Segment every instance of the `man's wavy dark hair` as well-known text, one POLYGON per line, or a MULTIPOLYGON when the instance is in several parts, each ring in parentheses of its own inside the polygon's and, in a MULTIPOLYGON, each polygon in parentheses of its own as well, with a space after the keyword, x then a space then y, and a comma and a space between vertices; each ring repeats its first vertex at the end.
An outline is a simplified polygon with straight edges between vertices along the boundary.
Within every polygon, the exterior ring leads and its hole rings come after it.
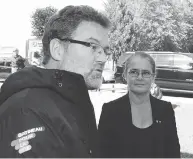
POLYGON ((74 31, 75 31, 79 24, 83 21, 95 22, 99 24, 105 28, 109 28, 110 26, 110 22, 106 16, 89 6, 82 5, 80 6, 68 6, 64 8, 51 17, 45 27, 44 33, 42 41, 43 45, 43 50, 44 56, 43 63, 44 65, 47 64, 50 58, 50 51, 49 47, 50 41, 54 38, 58 37, 63 38, 70 38, 73 32, 74 31))

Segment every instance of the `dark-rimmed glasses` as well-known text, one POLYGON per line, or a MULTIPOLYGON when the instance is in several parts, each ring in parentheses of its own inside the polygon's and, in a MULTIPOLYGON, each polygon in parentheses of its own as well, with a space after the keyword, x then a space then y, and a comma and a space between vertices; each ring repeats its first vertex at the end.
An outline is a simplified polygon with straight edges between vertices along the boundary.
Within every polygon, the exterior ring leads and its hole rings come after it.
POLYGON ((99 44, 94 43, 90 42, 81 41, 68 38, 63 38, 65 39, 59 38, 58 38, 59 40, 68 42, 73 43, 84 45, 84 46, 89 47, 94 51, 92 52, 102 53, 102 52, 106 55, 107 59, 110 57, 111 53, 110 54, 110 49, 108 48, 104 48, 99 44))

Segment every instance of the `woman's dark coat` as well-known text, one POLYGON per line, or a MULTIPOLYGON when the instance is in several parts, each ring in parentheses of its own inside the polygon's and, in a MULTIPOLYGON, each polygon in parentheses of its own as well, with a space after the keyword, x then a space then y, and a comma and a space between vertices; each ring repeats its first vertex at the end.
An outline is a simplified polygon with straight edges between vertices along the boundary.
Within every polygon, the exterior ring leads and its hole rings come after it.
MULTIPOLYGON (((131 114, 130 103, 128 93, 122 97, 114 101, 109 102, 104 104, 103 107, 99 123, 100 145, 102 153, 102 157, 106 157, 110 158, 117 157, 115 158, 128 157, 136 157, 131 155, 130 151, 132 146, 129 142, 135 134, 131 134, 132 119, 131 114)), ((150 96, 151 105, 152 107, 153 123, 155 123, 155 132, 153 136, 153 140, 155 141, 154 152, 151 157, 168 158, 180 158, 180 151, 179 138, 178 140, 176 125, 174 111, 170 102, 163 101, 150 96)))

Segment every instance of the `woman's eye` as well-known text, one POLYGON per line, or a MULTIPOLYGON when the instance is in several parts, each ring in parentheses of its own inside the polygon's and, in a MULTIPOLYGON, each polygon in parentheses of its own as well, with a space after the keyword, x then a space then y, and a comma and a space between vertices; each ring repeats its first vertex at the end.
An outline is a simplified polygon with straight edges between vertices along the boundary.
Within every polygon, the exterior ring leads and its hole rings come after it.
POLYGON ((131 70, 133 71, 130 71, 131 74, 137 74, 137 71, 131 70))
POLYGON ((150 72, 145 72, 142 74, 149 75, 150 75, 150 72))

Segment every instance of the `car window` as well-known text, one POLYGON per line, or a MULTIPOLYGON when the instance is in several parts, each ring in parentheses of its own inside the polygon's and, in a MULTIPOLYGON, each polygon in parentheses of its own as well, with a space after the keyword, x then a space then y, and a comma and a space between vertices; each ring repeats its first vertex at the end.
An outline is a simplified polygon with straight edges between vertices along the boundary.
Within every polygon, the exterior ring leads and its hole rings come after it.
POLYGON ((172 54, 157 54, 155 58, 156 66, 159 67, 173 67, 173 61, 174 55, 172 54))
POLYGON ((174 67, 179 68, 185 69, 189 69, 193 67, 191 66, 193 62, 193 59, 192 58, 185 55, 184 55, 178 54, 180 55, 174 55, 174 67))

